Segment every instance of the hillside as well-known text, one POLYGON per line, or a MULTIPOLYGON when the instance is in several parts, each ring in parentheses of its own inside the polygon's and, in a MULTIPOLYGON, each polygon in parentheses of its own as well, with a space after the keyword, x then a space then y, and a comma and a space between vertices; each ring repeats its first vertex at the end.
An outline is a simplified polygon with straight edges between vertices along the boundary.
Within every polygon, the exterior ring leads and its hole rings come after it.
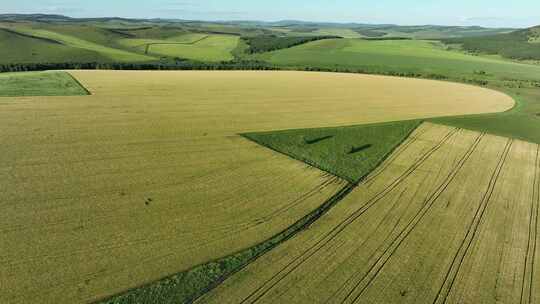
POLYGON ((99 62, 104 61, 107 59, 97 52, 90 50, 85 50, 65 45, 57 41, 24 34, 9 30, 4 29, 0 29, 0 43, 3 47, 0 50, 0 63, 37 63, 46 62, 50 63, 71 62, 99 62))
POLYGON ((334 37, 374 39, 384 39, 388 38, 427 39, 458 38, 507 33, 509 29, 491 29, 479 27, 441 26, 422 25, 418 26, 404 26, 384 24, 378 25, 350 23, 321 23, 294 21, 266 22, 240 21, 218 22, 159 19, 96 18, 73 18, 59 15, 37 14, 24 15, 18 14, 0 14, 0 42, 3 47, 1 51, 0 64, 50 63, 71 62, 84 63, 95 62, 99 63, 126 62, 132 63, 187 60, 204 61, 226 61, 241 57, 246 53, 257 53, 286 48, 318 39, 334 37), (209 39, 186 44, 193 35, 208 36, 209 39))
POLYGON ((501 34, 478 37, 469 37, 446 39, 442 41, 448 44, 458 44, 466 51, 474 53, 479 53, 496 54, 508 58, 522 60, 540 60, 540 25, 532 28, 514 31, 510 33, 501 34))

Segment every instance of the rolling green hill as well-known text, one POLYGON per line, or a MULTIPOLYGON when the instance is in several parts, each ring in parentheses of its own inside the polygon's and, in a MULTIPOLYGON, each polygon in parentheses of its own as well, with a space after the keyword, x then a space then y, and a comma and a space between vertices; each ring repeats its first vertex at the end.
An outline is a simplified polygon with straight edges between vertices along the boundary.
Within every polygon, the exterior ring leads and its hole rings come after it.
POLYGON ((234 59, 233 52, 236 48, 240 39, 239 35, 220 34, 215 31, 206 31, 201 28, 194 30, 193 25, 185 26, 138 25, 111 27, 106 24, 91 22, 49 23, 23 21, 25 22, 0 22, 0 42, 5 46, 0 52, 6 54, 0 59, 0 63, 45 63, 78 62, 123 63, 156 62, 164 58, 176 58, 207 62, 226 61, 234 59))
POLYGON ((498 34, 507 33, 515 29, 497 28, 486 28, 475 26, 440 26, 428 25, 414 26, 382 25, 352 24, 347 25, 331 24, 297 24, 293 23, 286 26, 282 26, 274 28, 291 35, 336 35, 344 38, 389 37, 400 37, 416 39, 439 39, 461 37, 473 37, 498 34))
POLYGON ((450 78, 460 79, 467 77, 472 80, 478 78, 478 73, 484 73, 500 80, 504 78, 540 80, 540 66, 514 63, 496 58, 469 55, 459 52, 446 50, 440 43, 434 41, 414 40, 396 40, 370 41, 359 39, 333 39, 313 42, 291 48, 258 55, 256 58, 268 61, 273 64, 290 67, 314 67, 356 70, 374 73, 388 73, 392 74, 411 73, 416 73, 428 76, 434 76, 438 75, 450 78))
POLYGON ((107 46, 103 44, 105 38, 94 28, 83 29, 79 29, 77 37, 70 31, 77 30, 69 27, 64 27, 53 29, 32 24, 32 25, 15 26, 9 25, 2 25, 3 28, 20 35, 32 36, 36 39, 46 40, 82 50, 95 52, 99 54, 108 61, 121 62, 131 62, 150 61, 156 59, 151 57, 107 46), (81 38, 82 35, 86 37, 81 38))
POLYGON ((469 37, 448 39, 442 40, 448 44, 458 44, 466 51, 474 53, 478 53, 497 54, 507 58, 523 60, 540 60, 540 27, 534 27, 529 29, 515 31, 510 33, 477 37, 469 37))
POLYGON ((96 62, 107 61, 106 57, 96 51, 77 48, 70 46, 51 40, 22 34, 4 29, 0 29, 0 43, 2 46, 0 49, 0 63, 4 64, 23 63, 39 63, 43 62, 50 63, 75 62, 96 62))

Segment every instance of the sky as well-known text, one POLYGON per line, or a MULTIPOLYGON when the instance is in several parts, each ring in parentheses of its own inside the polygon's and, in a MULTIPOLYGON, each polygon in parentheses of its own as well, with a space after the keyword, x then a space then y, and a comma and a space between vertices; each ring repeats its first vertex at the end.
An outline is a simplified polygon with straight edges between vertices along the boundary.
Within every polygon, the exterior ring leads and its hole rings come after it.
POLYGON ((287 0, 147 0, 143 1, 125 0, 0 0, 0 13, 38 13, 59 14, 75 17, 117 17, 140 18, 169 18, 193 20, 254 20, 267 21, 294 20, 336 22, 348 22, 382 24, 419 25, 424 24, 449 25, 477 25, 491 27, 526 27, 540 24, 540 0, 423 0, 287 0))

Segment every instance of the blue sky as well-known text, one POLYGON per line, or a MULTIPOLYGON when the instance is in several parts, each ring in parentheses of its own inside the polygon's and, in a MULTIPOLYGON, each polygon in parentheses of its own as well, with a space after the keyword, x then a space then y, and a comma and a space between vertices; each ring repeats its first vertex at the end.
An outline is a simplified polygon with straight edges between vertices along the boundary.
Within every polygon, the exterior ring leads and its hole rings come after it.
POLYGON ((540 0, 448 0, 444 1, 430 0, 380 0, 376 1, 354 0, 200 0, 147 0, 143 1, 125 0, 0 0, 2 4, 0 8, 0 13, 50 13, 61 14, 77 17, 97 17, 112 16, 146 18, 155 17, 206 20, 259 20, 272 21, 288 19, 312 21, 356 22, 362 23, 427 24, 454 25, 472 25, 516 27, 524 27, 540 24, 540 0))

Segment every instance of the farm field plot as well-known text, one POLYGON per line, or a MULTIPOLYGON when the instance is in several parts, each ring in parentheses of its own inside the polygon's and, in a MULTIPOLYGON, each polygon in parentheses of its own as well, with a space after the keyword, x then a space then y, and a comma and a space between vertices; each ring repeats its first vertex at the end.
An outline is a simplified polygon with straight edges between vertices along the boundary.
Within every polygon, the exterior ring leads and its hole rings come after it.
POLYGON ((166 44, 194 44, 209 37, 209 35, 203 34, 184 34, 176 36, 170 37, 165 39, 147 38, 126 38, 118 40, 117 43, 121 46, 134 49, 140 52, 146 52, 149 45, 166 44))
POLYGON ((143 46, 148 44, 171 43, 177 43, 192 44, 200 40, 209 37, 205 34, 183 34, 185 35, 180 35, 172 37, 166 39, 146 38, 125 38, 118 41, 118 43, 124 46, 129 47, 138 47, 143 46))
POLYGON ((194 40, 192 44, 180 43, 158 43, 150 44, 148 50, 148 54, 183 58, 187 59, 212 62, 217 61, 225 61, 234 59, 232 52, 236 47, 238 45, 239 37, 235 36, 219 35, 211 35, 206 38, 201 38, 198 40, 194 40))
POLYGON ((377 169, 369 176, 348 196, 310 228, 251 264, 200 299, 198 303, 498 303, 540 303, 540 283, 538 219, 540 167, 539 145, 450 127, 424 123, 377 169))
POLYGON ((31 72, 20 74, 22 73, 4 73, 0 74, 0 97, 11 96, 54 96, 87 95, 88 93, 84 88, 73 79, 68 73, 59 71, 51 71, 49 72, 31 72))
POLYGON ((93 94, 86 96, 0 98, 0 141, 4 144, 0 159, 0 186, 3 197, 0 218, 0 239, 3 249, 0 255, 0 303, 52 302, 57 303, 83 303, 99 299, 141 285, 254 245, 271 237, 317 207, 345 186, 346 182, 253 143, 237 134, 254 131, 345 125, 446 115, 503 111, 513 106, 513 100, 504 94, 471 86, 433 81, 361 75, 294 72, 167 72, 73 71, 73 75, 93 94))

